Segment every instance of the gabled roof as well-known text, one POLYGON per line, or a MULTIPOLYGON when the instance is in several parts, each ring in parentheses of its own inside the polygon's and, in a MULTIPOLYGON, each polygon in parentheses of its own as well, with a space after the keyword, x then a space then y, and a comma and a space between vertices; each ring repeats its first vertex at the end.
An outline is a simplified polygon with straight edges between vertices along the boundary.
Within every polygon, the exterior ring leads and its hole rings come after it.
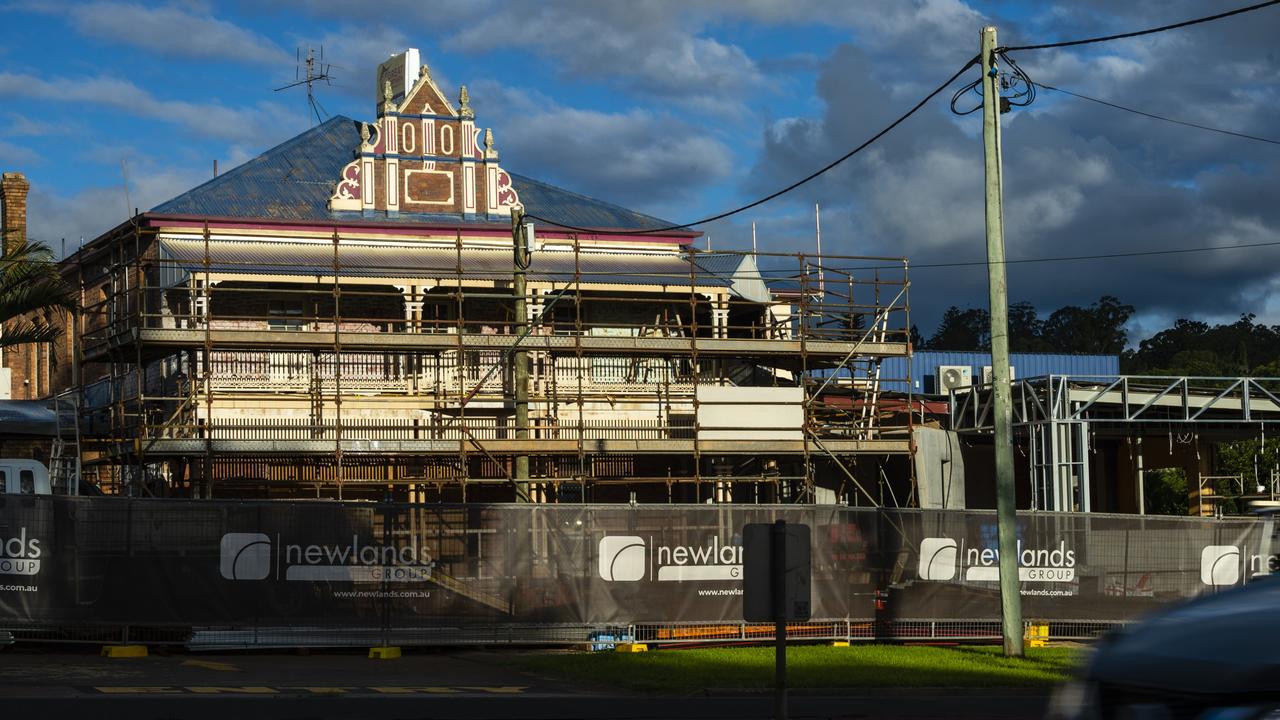
MULTIPOLYGON (((327 205, 344 166, 352 160, 361 140, 358 121, 339 115, 283 143, 205 183, 151 209, 153 214, 311 221, 331 221, 339 218, 406 223, 461 220, 458 216, 402 213, 392 217, 380 213, 372 217, 352 212, 331 212, 327 205)), ((670 226, 670 222, 512 173, 512 181, 527 212, 565 225, 604 229, 647 229, 670 226)))

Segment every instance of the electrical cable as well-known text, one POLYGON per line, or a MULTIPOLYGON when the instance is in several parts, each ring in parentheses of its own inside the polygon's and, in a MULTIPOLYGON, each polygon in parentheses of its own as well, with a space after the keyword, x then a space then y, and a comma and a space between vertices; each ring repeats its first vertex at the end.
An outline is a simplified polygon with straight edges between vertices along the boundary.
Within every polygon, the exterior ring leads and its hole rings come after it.
POLYGON ((1280 140, 1257 136, 1175 119, 1124 106, 1039 82, 1034 83, 1043 88, 1116 109, 1136 114, 1149 118, 1203 130, 1266 143, 1280 145, 1280 140))
MULTIPOLYGON (((1001 103, 1000 112, 1005 113, 1013 107, 1025 107, 1030 105, 1036 100, 1036 86, 1027 73, 1023 71, 1016 61, 1009 57, 1001 49, 994 50, 997 62, 993 64, 993 69, 1002 62, 1009 66, 1013 73, 999 73, 999 82, 1002 93, 1000 99, 1001 103)), ((950 102, 950 109, 954 114, 962 116, 971 114, 983 108, 982 101, 967 110, 958 110, 957 105, 963 95, 971 91, 982 97, 981 87, 984 79, 980 74, 978 78, 956 91, 950 102)))
POLYGON ((532 214, 525 214, 526 218, 544 223, 560 229, 590 234, 616 236, 639 236, 685 229, 722 219, 735 215, 770 201, 795 189, 826 173, 876 142, 914 114, 937 95, 943 91, 971 67, 979 63, 976 55, 953 75, 917 103, 909 110, 860 145, 818 170, 784 188, 738 208, 688 223, 644 230, 600 230, 564 224, 532 214))
POLYGON ((1009 46, 997 48, 997 52, 1003 52, 1070 47, 1136 37, 1158 33, 1218 20, 1280 4, 1280 0, 1270 0, 1263 2, 1213 15, 1148 29, 1106 36, 1059 42, 1019 46, 1009 46))
MULTIPOLYGON (((906 113, 865 142, 821 169, 778 191, 738 208, 688 223, 644 230, 616 231, 604 231, 578 226, 566 225, 530 213, 526 217, 565 230, 611 236, 640 236, 686 229, 732 216, 765 203, 791 191, 826 173, 878 140, 912 115, 980 60, 975 56, 949 79, 926 96, 906 113)), ((1004 82, 1007 89, 1016 89, 1019 83, 1024 88, 1004 97, 1009 105, 1024 106, 1031 104, 1035 97, 1035 84, 1006 53, 1014 51, 1070 47, 1149 35, 1218 20, 1280 4, 1280 0, 1267 1, 1217 14, 1143 30, 1077 40, 1031 45, 999 47, 995 53, 1015 71, 1004 82)), ((977 89, 982 84, 980 79, 959 90, 952 98, 951 109, 961 115, 976 112, 977 107, 961 112, 956 109, 957 100, 967 91, 977 89)))
MULTIPOLYGON (((1062 262, 1083 261, 1184 254, 1280 246, 1280 240, 1223 246, 1213 246, 1159 250, 1068 256, 1055 256, 1034 258, 1010 259, 1003 261, 1004 265, 1062 262)), ((909 270, 987 266, 992 263, 983 260, 936 263, 908 264, 909 270)), ((830 271, 847 272, 865 270, 900 269, 902 265, 865 265, 867 266, 827 267, 830 271)), ((763 270, 759 273, 795 273, 793 270, 763 270)))

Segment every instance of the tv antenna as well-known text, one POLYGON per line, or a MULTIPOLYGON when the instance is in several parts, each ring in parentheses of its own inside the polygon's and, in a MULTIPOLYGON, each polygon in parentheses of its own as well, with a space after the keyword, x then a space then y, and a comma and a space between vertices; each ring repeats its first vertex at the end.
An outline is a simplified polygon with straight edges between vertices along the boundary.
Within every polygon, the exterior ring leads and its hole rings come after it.
POLYGON ((306 57, 303 61, 300 48, 296 48, 295 82, 286 85, 275 89, 277 92, 305 85, 307 92, 307 100, 311 113, 315 116, 317 123, 324 122, 321 113, 328 116, 327 112, 315 97, 314 85, 322 80, 326 85, 330 85, 332 65, 324 63, 324 49, 321 45, 319 60, 316 59, 314 48, 308 46, 306 57))

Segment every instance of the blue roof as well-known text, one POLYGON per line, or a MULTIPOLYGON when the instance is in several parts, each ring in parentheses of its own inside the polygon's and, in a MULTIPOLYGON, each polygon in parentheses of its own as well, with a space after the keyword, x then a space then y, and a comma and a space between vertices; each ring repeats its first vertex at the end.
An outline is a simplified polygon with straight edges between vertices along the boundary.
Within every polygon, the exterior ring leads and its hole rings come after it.
MULTIPOLYGON (((903 357, 886 358, 881 367, 881 389, 902 392, 907 390, 906 376, 909 368, 913 392, 941 394, 936 382, 938 367, 948 365, 969 366, 974 379, 981 381, 983 367, 992 365, 990 353, 978 351, 916 351, 909 361, 903 357)), ((1055 374, 1110 376, 1119 374, 1119 355, 1090 355, 1059 353, 1011 353, 1010 361, 1016 380, 1055 374)))
MULTIPOLYGON (((356 212, 331 212, 327 205, 344 166, 351 161, 360 142, 359 122, 343 116, 337 116, 267 151, 257 157, 153 208, 152 213, 163 214, 329 222, 336 219, 355 219, 397 222, 459 221, 459 215, 400 213, 392 218, 381 212, 371 216, 356 212)), ((513 173, 512 182, 527 212, 566 225, 591 228, 648 229, 674 225, 670 222, 513 173)))

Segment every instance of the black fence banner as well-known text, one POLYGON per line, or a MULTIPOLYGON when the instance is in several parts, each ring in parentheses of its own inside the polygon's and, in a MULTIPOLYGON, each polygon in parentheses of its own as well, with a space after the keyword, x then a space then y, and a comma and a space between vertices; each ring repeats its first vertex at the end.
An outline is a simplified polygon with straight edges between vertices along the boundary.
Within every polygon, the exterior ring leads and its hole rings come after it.
MULTIPOLYGON (((0 496, 0 625, 105 623, 203 627, 423 628, 519 624, 593 624, 739 622, 742 617, 742 527, 782 519, 812 527, 814 618, 870 620, 981 620, 999 618, 998 563, 995 517, 991 512, 871 509, 838 506, 648 505, 442 505, 0 496)), ((1276 567, 1262 520, 1024 513, 1018 516, 1019 569, 1025 614, 1028 619, 1117 621, 1132 619, 1160 605, 1242 584, 1276 567)))

